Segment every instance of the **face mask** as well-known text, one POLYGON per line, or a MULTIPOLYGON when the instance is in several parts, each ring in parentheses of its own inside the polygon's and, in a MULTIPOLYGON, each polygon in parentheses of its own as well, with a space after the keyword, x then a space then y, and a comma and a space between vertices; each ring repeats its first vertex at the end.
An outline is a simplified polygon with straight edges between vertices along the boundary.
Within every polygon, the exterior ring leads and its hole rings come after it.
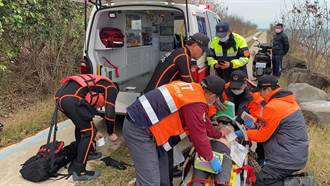
POLYGON ((226 37, 222 37, 222 38, 218 36, 221 43, 222 42, 227 42, 229 38, 229 35, 226 35, 226 37))
POLYGON ((234 89, 231 90, 233 94, 238 95, 242 94, 244 91, 244 89, 236 90, 232 90, 234 89))
POLYGON ((283 30, 281 29, 275 29, 276 34, 277 33, 279 33, 283 30))

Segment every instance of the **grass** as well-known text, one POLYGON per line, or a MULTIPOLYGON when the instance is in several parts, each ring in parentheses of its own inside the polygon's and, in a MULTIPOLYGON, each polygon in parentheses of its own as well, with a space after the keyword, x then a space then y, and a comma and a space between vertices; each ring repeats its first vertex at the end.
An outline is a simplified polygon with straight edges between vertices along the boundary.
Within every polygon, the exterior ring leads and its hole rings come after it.
POLYGON ((310 126, 308 129, 309 141, 310 139, 309 148, 309 157, 308 162, 304 171, 310 171, 313 175, 315 178, 317 185, 330 185, 330 128, 322 129, 314 125, 315 126, 310 126))
MULTIPOLYGON (((18 111, 10 116, 4 123, 5 127, 3 131, 0 134, 0 148, 20 141, 28 137, 33 135, 46 128, 49 127, 51 118, 54 108, 54 103, 52 98, 48 98, 37 103, 31 106, 27 109, 18 109, 18 111)), ((63 120, 64 116, 60 114, 59 120, 63 120)))
MULTIPOLYGON (((315 184, 321 186, 326 185, 330 185, 330 128, 322 129, 316 126, 317 125, 313 125, 308 127, 308 134, 310 142, 309 145, 309 156, 307 165, 303 171, 311 172, 314 177, 317 184, 315 184)), ((101 177, 95 180, 81 183, 77 183, 76 186, 85 186, 89 185, 94 186, 104 186, 108 185, 115 186, 126 186, 128 182, 134 178, 134 168, 130 167, 126 170, 122 171, 111 168, 101 164, 96 169, 101 171, 102 175, 101 177)), ((126 163, 133 164, 133 162, 129 155, 127 147, 123 145, 111 154, 111 158, 112 157, 117 160, 125 161, 126 163)))
MULTIPOLYGON (((118 170, 111 167, 106 167, 103 163, 97 167, 97 170, 100 170, 102 175, 98 179, 85 182, 77 183, 76 186, 109 186, 107 185, 116 186, 127 186, 127 183, 132 180, 135 176, 134 169, 134 167, 129 167, 125 170, 118 170)), ((120 147, 112 153, 111 152, 111 157, 119 161, 123 161, 131 165, 133 164, 133 162, 128 152, 127 145, 123 145, 120 147)))

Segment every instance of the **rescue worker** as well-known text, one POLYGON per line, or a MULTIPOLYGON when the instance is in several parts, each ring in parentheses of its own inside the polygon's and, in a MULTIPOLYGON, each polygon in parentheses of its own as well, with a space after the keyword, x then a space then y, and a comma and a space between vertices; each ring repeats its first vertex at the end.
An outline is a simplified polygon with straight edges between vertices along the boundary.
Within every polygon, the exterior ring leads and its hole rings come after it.
POLYGON ((145 93, 158 87, 176 80, 179 80, 187 82, 193 82, 194 80, 191 74, 190 67, 191 69, 191 58, 198 59, 202 56, 204 52, 208 51, 209 38, 205 35, 201 33, 195 33, 186 44, 184 48, 180 48, 174 51, 169 55, 161 60, 161 61, 156 68, 152 77, 147 86, 143 92, 145 93))
POLYGON ((55 96, 56 103, 61 111, 69 118, 70 118, 75 126, 75 137, 77 144, 77 156, 71 163, 69 167, 69 174, 72 174, 73 180, 78 181, 94 179, 101 175, 99 171, 88 171, 85 169, 87 160, 91 159, 89 156, 95 137, 99 138, 103 137, 101 133, 98 133, 93 122, 93 118, 96 113, 96 109, 105 106, 105 114, 104 118, 106 122, 106 126, 110 141, 114 141, 119 137, 114 133, 115 115, 115 101, 117 96, 118 90, 117 86, 112 81, 105 77, 92 74, 84 74, 82 75, 70 76, 63 79, 61 82, 62 87, 58 90, 55 96))
POLYGON ((228 83, 226 83, 226 88, 224 92, 224 99, 233 102, 235 105, 235 114, 236 116, 240 116, 244 111, 250 114, 256 118, 256 120, 259 116, 260 110, 263 105, 264 105, 263 100, 264 99, 260 96, 259 92, 252 92, 253 88, 252 84, 248 82, 247 75, 244 71, 238 70, 236 70, 231 73, 230 79, 228 83))
POLYGON ((249 61, 250 54, 247 43, 245 38, 236 33, 231 32, 228 22, 221 22, 216 25, 216 36, 212 39, 210 47, 210 53, 207 59, 208 61, 208 65, 216 70, 217 74, 227 82, 229 81, 230 75, 233 70, 239 69, 247 73, 246 65, 249 61))
POLYGON ((124 122, 123 129, 123 135, 127 143, 128 148, 135 164, 136 182, 136 186, 155 185, 170 185, 169 174, 168 167, 159 167, 160 161, 168 161, 163 154, 171 149, 182 139, 187 135, 198 153, 206 160, 209 161, 210 165, 215 172, 219 172, 221 168, 219 159, 213 155, 208 137, 219 138, 226 135, 228 133, 227 129, 216 130, 212 125, 207 115, 208 109, 208 105, 214 104, 214 102, 220 98, 215 95, 221 95, 224 88, 224 82, 221 78, 214 76, 208 76, 203 80, 201 85, 196 83, 188 83, 180 81, 176 81, 162 86, 149 92, 142 96, 127 108, 127 116, 124 122))
POLYGON ((283 24, 279 23, 274 27, 274 29, 275 33, 273 37, 272 55, 273 75, 277 77, 280 77, 282 69, 282 64, 283 56, 286 55, 289 50, 289 44, 288 37, 283 31, 283 24))
MULTIPOLYGON (((260 90, 260 94, 264 99, 266 103, 264 107, 260 125, 246 126, 248 127, 247 134, 249 140, 261 143, 263 143, 265 161, 260 172, 256 174, 257 177, 254 186, 273 185, 284 185, 284 178, 290 175, 294 172, 303 169, 306 164, 308 155, 308 139, 303 115, 292 93, 292 92, 281 89, 279 85, 276 77, 269 75, 264 75, 258 79, 258 89, 260 90)), ((242 133, 237 131, 235 132, 238 137, 242 137, 242 133)))
MULTIPOLYGON (((158 65, 155 70, 153 75, 147 86, 143 92, 145 93, 161 86, 169 83, 176 80, 179 80, 187 82, 193 82, 194 80, 192 76, 190 71, 191 65, 191 58, 198 59, 202 56, 204 52, 208 50, 209 38, 205 35, 201 33, 195 33, 186 44, 184 48, 179 48, 172 52, 169 56, 164 58, 158 65)), ((169 159, 170 168, 169 166, 169 175, 172 184, 173 175, 180 175, 181 171, 173 167, 173 150, 166 152, 169 159)), ((164 166, 162 161, 160 166, 164 166)))

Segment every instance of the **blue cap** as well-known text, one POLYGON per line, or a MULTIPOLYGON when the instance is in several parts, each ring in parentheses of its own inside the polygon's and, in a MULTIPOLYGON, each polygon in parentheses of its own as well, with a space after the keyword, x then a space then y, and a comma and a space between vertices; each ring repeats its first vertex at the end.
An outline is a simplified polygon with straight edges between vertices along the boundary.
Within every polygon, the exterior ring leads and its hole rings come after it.
POLYGON ((216 32, 219 33, 225 33, 229 32, 229 23, 227 22, 221 22, 217 24, 216 27, 216 32))

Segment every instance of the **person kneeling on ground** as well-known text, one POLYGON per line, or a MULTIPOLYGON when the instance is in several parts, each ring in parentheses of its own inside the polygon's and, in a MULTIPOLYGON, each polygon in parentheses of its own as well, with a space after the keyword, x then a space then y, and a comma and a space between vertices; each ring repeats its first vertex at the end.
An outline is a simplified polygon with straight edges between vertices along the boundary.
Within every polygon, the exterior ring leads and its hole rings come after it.
POLYGON ((147 93, 140 97, 131 105, 127 109, 128 114, 124 121, 123 130, 123 134, 134 162, 135 168, 137 186, 146 185, 170 185, 170 181, 168 173, 168 168, 159 169, 159 163, 162 161, 169 161, 164 152, 171 149, 181 140, 187 135, 196 149, 200 156, 210 163, 210 165, 215 172, 219 172, 221 168, 220 160, 213 155, 208 137, 219 138, 226 135, 229 131, 226 129, 218 130, 213 127, 208 117, 208 105, 212 105, 220 98, 215 95, 221 95, 223 91, 225 82, 220 78, 215 76, 208 76, 202 81, 202 85, 195 83, 188 83, 180 81, 175 81, 169 84, 164 85, 147 93))
MULTIPOLYGON (((249 140, 263 143, 265 161, 260 172, 256 174, 257 178, 254 186, 273 185, 284 185, 284 178, 290 175, 294 172, 303 169, 306 164, 308 156, 308 138, 306 130, 304 118, 299 106, 291 92, 281 89, 275 76, 265 75, 258 79, 258 87, 260 94, 264 99, 266 103, 263 109, 263 114, 261 115, 260 124, 246 126, 248 127, 247 134, 249 140)), ((235 132, 238 137, 243 137, 242 132, 237 131, 235 132)))
POLYGON ((69 118, 71 119, 75 126, 75 137, 77 144, 77 156, 71 163, 68 170, 73 176, 73 180, 76 181, 88 180, 97 178, 101 174, 97 171, 88 171, 85 169, 87 160, 96 159, 102 157, 101 153, 97 154, 91 155, 93 143, 94 139, 104 137, 101 133, 97 132, 96 128, 93 122, 93 118, 97 113, 96 109, 105 106, 105 114, 104 119, 106 120, 107 130, 110 141, 114 141, 119 137, 114 133, 115 115, 115 102, 118 92, 118 88, 112 81, 105 77, 92 74, 82 74, 84 75, 71 76, 67 77, 61 81, 62 87, 57 92, 55 96, 56 103, 61 111, 69 118))

